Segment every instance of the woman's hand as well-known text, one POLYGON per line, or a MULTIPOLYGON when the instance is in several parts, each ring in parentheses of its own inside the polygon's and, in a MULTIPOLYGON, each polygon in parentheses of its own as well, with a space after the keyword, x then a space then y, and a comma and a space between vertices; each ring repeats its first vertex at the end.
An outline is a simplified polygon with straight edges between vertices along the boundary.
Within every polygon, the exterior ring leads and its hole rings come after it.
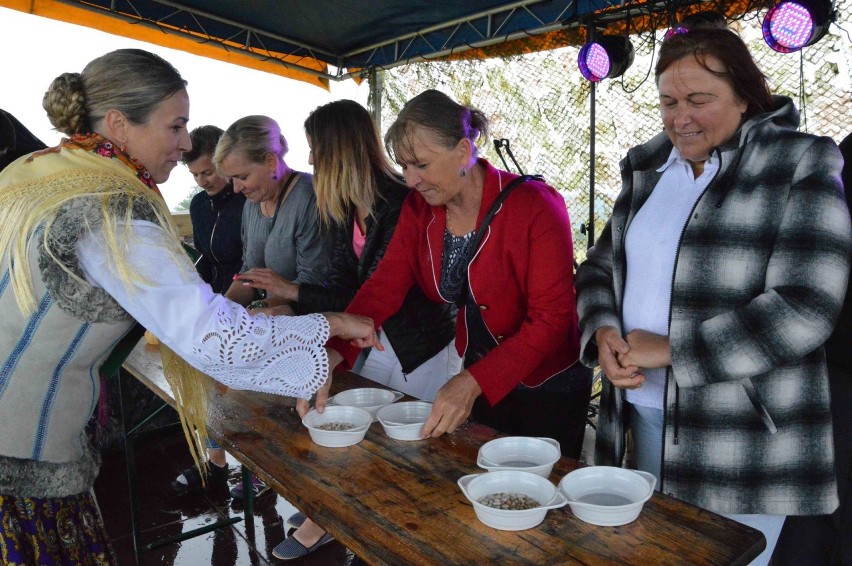
POLYGON ((670 344, 668 336, 658 335, 645 330, 637 329, 630 332, 625 338, 629 348, 627 352, 617 354, 620 365, 633 365, 645 368, 664 368, 671 365, 671 357, 670 344))
POLYGON ((352 345, 359 348, 373 347, 380 351, 385 351, 377 335, 372 319, 364 316, 344 313, 323 313, 330 325, 330 334, 345 339, 350 340, 352 345))
MULTIPOLYGON (((332 379, 333 371, 343 359, 341 355, 335 350, 326 347, 329 363, 329 375, 322 387, 316 393, 315 407, 318 413, 322 413, 325 409, 329 395, 330 388, 332 383, 332 379)), ((299 398, 296 402, 296 409, 300 417, 304 417, 311 408, 309 400, 299 398)))
POLYGON ((611 382, 615 387, 627 389, 640 388, 645 379, 641 372, 641 368, 633 363, 627 363, 622 360, 630 350, 630 345, 622 337, 618 329, 611 326, 603 326, 596 331, 595 337, 598 348, 598 356, 600 365, 611 382))
POLYGON ((443 386, 439 390, 434 401, 432 410, 423 427, 422 432, 423 438, 440 436, 445 433, 453 432, 457 428, 467 419, 472 409, 475 400, 483 392, 470 372, 465 370, 452 378, 443 386))
POLYGON ((265 290, 268 294, 273 295, 287 301, 298 301, 299 286, 289 281, 278 275, 269 268, 255 268, 249 270, 244 273, 236 275, 234 279, 239 284, 248 287, 265 290))

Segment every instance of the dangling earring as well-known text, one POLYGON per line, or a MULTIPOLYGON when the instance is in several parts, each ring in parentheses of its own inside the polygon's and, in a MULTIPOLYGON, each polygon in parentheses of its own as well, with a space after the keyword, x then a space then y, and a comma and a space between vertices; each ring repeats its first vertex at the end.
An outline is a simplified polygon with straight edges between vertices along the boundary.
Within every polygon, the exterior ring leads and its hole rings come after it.
POLYGON ((467 173, 467 171, 465 167, 461 167, 459 171, 459 176, 461 177, 465 177, 467 173))
POLYGON ((278 178, 277 174, 273 174, 272 178, 273 180, 277 180, 278 178))

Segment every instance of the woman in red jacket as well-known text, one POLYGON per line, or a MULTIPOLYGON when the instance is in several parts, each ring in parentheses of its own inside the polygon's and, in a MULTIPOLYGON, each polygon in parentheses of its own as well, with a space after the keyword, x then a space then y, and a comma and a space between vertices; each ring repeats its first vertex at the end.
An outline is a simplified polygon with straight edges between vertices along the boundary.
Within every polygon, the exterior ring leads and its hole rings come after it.
MULTIPOLYGON (((487 131, 487 119, 481 112, 458 104, 440 91, 428 90, 407 102, 384 139, 387 147, 401 166, 407 185, 414 190, 403 206, 398 225, 384 258, 347 308, 347 312, 368 314, 379 326, 400 307, 409 289, 417 283, 432 301, 460 304, 455 341, 466 368, 439 389, 423 436, 436 436, 453 431, 469 417, 507 434, 549 436, 560 441, 564 455, 579 457, 591 387, 591 373, 578 363, 579 343, 573 273, 573 253, 571 229, 564 201, 557 191, 541 181, 527 180, 512 190, 484 231, 477 249, 472 245, 484 217, 498 196, 517 176, 495 168, 477 156, 476 140, 487 131)), ((351 364, 358 352, 345 344, 333 341, 332 346, 351 364)), ((325 404, 322 394, 317 404, 325 404)))

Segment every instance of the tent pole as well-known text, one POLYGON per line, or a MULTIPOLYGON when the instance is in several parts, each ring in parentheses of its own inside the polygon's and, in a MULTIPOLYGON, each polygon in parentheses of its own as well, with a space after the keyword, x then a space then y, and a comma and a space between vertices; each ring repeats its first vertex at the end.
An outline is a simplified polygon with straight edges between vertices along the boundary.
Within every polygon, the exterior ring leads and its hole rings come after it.
MULTIPOLYGON (((596 140, 596 82, 590 81, 591 85, 590 96, 590 138, 589 147, 590 151, 589 172, 589 216, 587 228, 587 249, 593 248, 595 237, 595 154, 596 148, 595 144, 596 140)), ((592 20, 588 22, 588 41, 594 41, 596 31, 593 19, 592 20)))
POLYGON ((383 81, 381 72, 374 67, 371 67, 368 74, 369 94, 369 101, 370 111, 374 122, 379 132, 382 130, 381 118, 382 108, 383 81))
POLYGON ((595 115, 596 105, 596 83, 591 81, 590 104, 590 153, 589 176, 589 216, 587 228, 587 249, 589 249, 594 245, 595 231, 595 157, 596 123, 595 115))

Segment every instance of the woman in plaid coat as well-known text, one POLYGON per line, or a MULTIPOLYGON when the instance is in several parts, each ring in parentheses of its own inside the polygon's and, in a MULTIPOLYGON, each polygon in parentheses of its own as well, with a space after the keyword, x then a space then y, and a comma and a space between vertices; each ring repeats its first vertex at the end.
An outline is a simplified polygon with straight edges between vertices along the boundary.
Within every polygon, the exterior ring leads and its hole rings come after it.
POLYGON ((621 164, 623 187, 603 234, 576 275, 582 358, 587 365, 600 364, 605 372, 596 450, 596 464, 620 465, 624 454, 624 432, 628 422, 633 432, 638 467, 656 474, 660 491, 758 527, 767 535, 769 556, 786 515, 830 513, 837 505, 827 374, 822 344, 830 334, 844 298, 849 265, 850 221, 840 182, 841 156, 833 140, 797 132, 798 113, 788 98, 770 96, 764 79, 741 40, 729 30, 698 29, 674 35, 662 45, 656 73, 665 132, 630 150, 621 164))

